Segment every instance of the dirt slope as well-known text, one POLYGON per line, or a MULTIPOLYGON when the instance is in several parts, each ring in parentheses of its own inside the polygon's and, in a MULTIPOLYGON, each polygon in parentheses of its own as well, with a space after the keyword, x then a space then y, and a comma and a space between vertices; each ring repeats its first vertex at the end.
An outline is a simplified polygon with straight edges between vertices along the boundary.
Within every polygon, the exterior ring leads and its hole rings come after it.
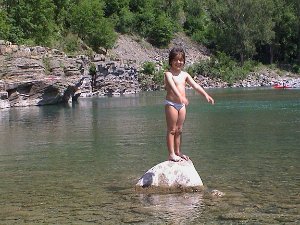
POLYGON ((204 47, 192 41, 186 36, 181 33, 175 35, 175 38, 171 42, 168 48, 160 49, 153 46, 140 37, 135 36, 123 35, 119 35, 119 36, 114 48, 110 51, 110 55, 117 58, 121 60, 130 60, 136 62, 137 64, 141 64, 147 61, 152 61, 157 63, 168 60, 168 54, 170 49, 174 46, 182 46, 186 53, 187 64, 193 63, 201 59, 206 59, 209 55, 209 51, 204 47))

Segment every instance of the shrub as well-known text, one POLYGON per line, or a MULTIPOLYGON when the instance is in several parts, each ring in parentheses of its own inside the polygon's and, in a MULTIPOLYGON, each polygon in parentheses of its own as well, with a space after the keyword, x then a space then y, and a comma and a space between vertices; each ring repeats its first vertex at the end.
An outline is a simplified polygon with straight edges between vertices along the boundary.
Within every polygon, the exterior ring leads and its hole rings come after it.
POLYGON ((164 71, 162 70, 160 70, 156 72, 155 73, 153 77, 153 81, 156 83, 154 84, 163 85, 164 81, 164 71))
POLYGON ((257 66, 256 62, 250 60, 245 62, 243 66, 242 66, 237 62, 224 53, 219 52, 209 60, 201 61, 195 64, 188 68, 188 72, 193 75, 201 74, 201 75, 213 78, 219 78, 229 83, 233 83, 234 81, 242 79, 246 77, 246 75, 255 70, 257 66))
POLYGON ((293 67, 293 72, 298 73, 299 75, 300 71, 300 65, 298 64, 294 64, 293 67))
POLYGON ((79 50, 80 46, 80 44, 78 36, 71 33, 69 33, 65 38, 63 42, 63 47, 64 51, 66 51, 68 53, 73 53, 79 50))
POLYGON ((145 62, 142 67, 143 69, 142 68, 142 73, 149 75, 153 75, 155 72, 155 64, 152 62, 145 62))

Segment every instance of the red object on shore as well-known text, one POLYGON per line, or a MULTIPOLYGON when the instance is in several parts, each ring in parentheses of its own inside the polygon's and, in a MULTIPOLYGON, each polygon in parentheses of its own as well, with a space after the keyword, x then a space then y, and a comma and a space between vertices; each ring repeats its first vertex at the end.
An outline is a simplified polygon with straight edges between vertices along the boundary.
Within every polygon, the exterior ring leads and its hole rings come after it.
POLYGON ((280 89, 293 88, 290 86, 284 85, 276 84, 272 86, 274 87, 272 88, 280 89))

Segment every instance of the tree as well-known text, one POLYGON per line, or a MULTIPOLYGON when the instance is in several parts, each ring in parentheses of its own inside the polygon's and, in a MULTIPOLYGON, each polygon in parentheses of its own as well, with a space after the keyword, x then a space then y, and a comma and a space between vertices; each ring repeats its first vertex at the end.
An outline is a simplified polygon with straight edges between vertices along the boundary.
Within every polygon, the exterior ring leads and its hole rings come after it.
POLYGON ((122 8, 119 15, 119 19, 116 25, 117 32, 118 31, 122 33, 131 33, 129 32, 133 31, 134 15, 128 8, 122 8))
POLYGON ((60 29, 61 30, 63 31, 66 26, 67 19, 68 15, 68 10, 71 6, 72 5, 71 0, 53 0, 55 7, 54 11, 55 13, 54 17, 57 24, 60 29))
POLYGON ((18 32, 18 34, 23 36, 11 36, 17 39, 11 41, 26 40, 30 39, 33 43, 31 44, 38 44, 51 45, 52 40, 55 38, 56 24, 54 18, 54 11, 55 7, 52 0, 33 0, 29 1, 21 0, 5 0, 3 4, 4 4, 6 9, 9 16, 10 21, 13 27, 12 29, 18 32))
POLYGON ((274 36, 274 32, 273 30, 274 24, 272 20, 273 5, 271 0, 227 0, 223 1, 213 0, 209 0, 208 3, 209 9, 214 25, 216 37, 215 43, 218 50, 222 50, 231 55, 238 56, 242 65, 246 58, 251 58, 256 52, 256 43, 269 43, 274 36))
POLYGON ((69 21, 71 30, 79 35, 79 36, 82 40, 86 40, 89 34, 93 32, 95 27, 95 21, 101 21, 104 17, 103 6, 103 2, 102 2, 95 0, 83 0, 78 3, 73 5, 70 11, 69 21))
POLYGON ((156 21, 154 7, 153 9, 152 2, 150 1, 145 1, 145 2, 142 6, 138 7, 138 11, 135 14, 133 25, 133 27, 134 31, 141 35, 143 37, 147 37, 156 21))
POLYGON ((177 28, 181 27, 185 20, 184 16, 183 7, 184 3, 183 0, 154 0, 154 2, 153 6, 158 14, 162 14, 163 13, 169 18, 172 20, 174 26, 177 28))
POLYGON ((133 25, 134 15, 129 9, 129 6, 130 0, 105 0, 105 8, 104 6, 105 17, 109 18, 114 22, 116 30, 119 32, 124 33, 130 33, 133 29, 132 30, 133 25))
POLYGON ((108 17, 113 15, 114 14, 120 15, 120 12, 125 8, 129 9, 129 4, 130 0, 105 0, 105 15, 108 17))
POLYGON ((144 7, 149 4, 150 1, 152 1, 152 0, 148 1, 142 0, 130 0, 129 4, 129 8, 131 12, 135 13, 139 12, 142 8, 146 8, 144 7))
POLYGON ((116 35, 114 31, 114 27, 112 23, 108 19, 104 17, 104 12, 103 10, 104 4, 98 0, 84 0, 73 6, 71 10, 71 14, 70 21, 72 31, 78 34, 81 39, 87 42, 87 44, 91 45, 95 51, 99 51, 99 47, 110 48, 112 47, 116 39, 116 35))
MULTIPOLYGON (((300 5, 299 1, 294 0, 296 1, 294 1, 296 5, 297 25, 298 23, 297 30, 297 62, 299 67, 300 65, 300 5)), ((300 69, 299 70, 300 72, 300 69)))
MULTIPOLYGON (((300 4, 298 0, 292 0, 292 1, 295 6, 296 14, 297 18, 296 23, 296 32, 297 38, 296 36, 297 42, 297 63, 300 68, 300 4)), ((300 69, 299 70, 300 72, 300 69)))
POLYGON ((170 42, 173 37, 174 29, 174 27, 172 21, 164 14, 162 14, 157 17, 156 22, 149 33, 149 38, 150 42, 159 47, 166 47, 170 42))
POLYGON ((113 26, 111 22, 106 19, 103 19, 96 24, 95 25, 94 29, 92 29, 87 38, 87 40, 89 44, 93 49, 94 51, 98 52, 100 46, 106 49, 111 49, 113 46, 116 40, 117 36, 115 32, 112 28, 113 26))
POLYGON ((177 0, 172 3, 171 1, 161 0, 152 0, 143 2, 138 4, 138 0, 134 0, 135 5, 134 9, 138 11, 134 15, 133 31, 137 32, 139 34, 143 37, 147 39, 153 44, 159 47, 163 47, 167 46, 172 38, 175 31, 177 31, 179 26, 177 22, 176 18, 172 17, 168 15, 170 13, 167 7, 169 3, 173 7, 178 5, 174 4, 182 1, 177 0))
MULTIPOLYGON (((299 27, 300 21, 300 12, 298 8, 300 4, 295 0, 274 0, 273 20, 275 24, 274 29, 275 35, 271 42, 267 44, 259 45, 259 50, 257 58, 263 62, 273 64, 271 63, 287 64, 291 65, 297 61, 297 55, 299 55, 300 45, 299 43, 300 39, 299 27)), ((285 67, 289 70, 291 68, 285 67)))
POLYGON ((211 19, 209 13, 204 7, 204 5, 202 1, 196 0, 185 0, 184 10, 186 15, 186 19, 184 24, 183 25, 185 31, 191 38, 199 43, 209 45, 213 39, 214 35, 213 32, 211 19))
POLYGON ((6 40, 8 39, 11 27, 8 21, 8 18, 6 12, 0 8, 0 39, 6 40))

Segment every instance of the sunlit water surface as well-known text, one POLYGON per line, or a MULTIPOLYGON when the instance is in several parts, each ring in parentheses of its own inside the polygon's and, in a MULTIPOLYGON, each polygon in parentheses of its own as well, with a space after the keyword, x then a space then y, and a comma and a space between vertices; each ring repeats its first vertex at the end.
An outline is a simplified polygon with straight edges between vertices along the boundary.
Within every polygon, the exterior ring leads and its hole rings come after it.
POLYGON ((166 194, 136 194, 133 186, 144 172, 167 158, 165 139, 165 120, 163 102, 165 92, 142 93, 134 96, 124 97, 81 99, 78 104, 69 105, 17 108, 0 111, 0 224, 250 224, 300 224, 299 176, 300 170, 300 90, 244 89, 208 90, 217 101, 214 106, 208 104, 199 95, 189 92, 190 103, 184 128, 182 150, 191 157, 196 168, 204 183, 206 190, 200 193, 166 194), (212 197, 209 193, 213 188, 225 193, 225 197, 219 198, 212 197))

